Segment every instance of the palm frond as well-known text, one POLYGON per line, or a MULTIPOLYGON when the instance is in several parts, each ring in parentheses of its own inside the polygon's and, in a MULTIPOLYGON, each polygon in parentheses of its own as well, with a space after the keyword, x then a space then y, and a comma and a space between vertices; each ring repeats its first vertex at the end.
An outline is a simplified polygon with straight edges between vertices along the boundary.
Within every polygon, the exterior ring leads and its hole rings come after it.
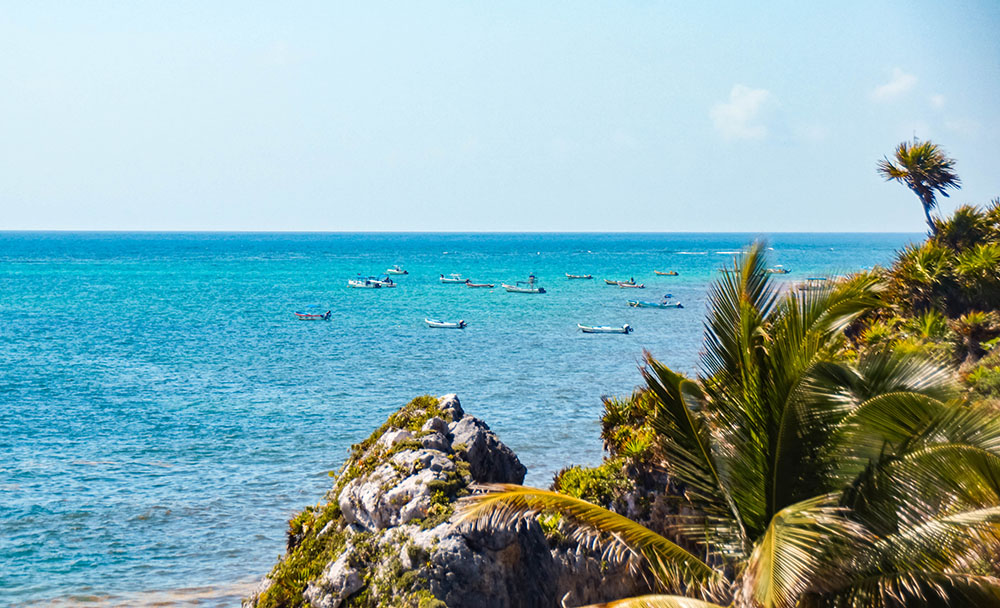
POLYGON ((766 382, 769 337, 766 326, 780 294, 766 272, 767 262, 762 243, 756 242, 737 259, 732 268, 726 270, 710 291, 708 298, 710 310, 705 326, 704 350, 701 357, 702 382, 715 426, 720 432, 716 442, 719 474, 738 508, 743 527, 751 537, 766 528, 768 519, 767 494, 761 490, 767 484, 769 465, 767 445, 760 440, 768 437, 771 424, 770 409, 765 401, 764 386, 766 382))
POLYGON ((617 600, 606 603, 589 605, 582 608, 725 608, 721 605, 682 596, 670 595, 647 595, 617 600))
POLYGON ((685 487, 687 498, 705 517, 694 525, 677 525, 678 531, 694 541, 708 544, 718 551, 748 555, 750 550, 750 541, 743 527, 739 509, 719 473, 712 450, 713 439, 701 412, 705 404, 697 385, 659 363, 647 353, 646 364, 641 371, 656 407, 651 425, 660 435, 659 447, 664 465, 673 479, 685 487))
POLYGON ((871 576, 860 580, 850 587, 837 593, 813 598, 807 605, 811 608, 897 608, 904 606, 919 606, 933 608, 947 608, 961 606, 974 606, 978 608, 1000 608, 1000 579, 986 575, 943 572, 934 570, 915 570, 907 572, 871 576))
POLYGON ((558 512, 568 521, 578 526, 578 538, 591 540, 609 547, 611 557, 623 561, 632 556, 639 556, 663 587, 711 597, 720 587, 723 581, 721 575, 703 561, 668 539, 623 516, 583 500, 555 492, 510 484, 491 484, 476 487, 486 492, 462 498, 459 505, 459 521, 470 524, 477 528, 493 528, 502 527, 544 511, 558 512))
POLYGON ((763 537, 759 541, 749 562, 743 581, 742 597, 745 604, 765 608, 790 608, 796 605, 800 597, 809 592, 833 588, 850 580, 851 570, 840 559, 842 555, 872 543, 873 539, 863 526, 847 517, 848 511, 838 505, 839 493, 831 493, 788 506, 775 515, 763 537))
POLYGON ((844 388, 841 383, 822 383, 811 373, 814 367, 833 358, 832 352, 843 343, 843 329, 878 303, 879 282, 875 276, 863 276, 856 280, 836 284, 823 290, 787 294, 777 307, 771 334, 768 382, 765 387, 776 427, 774 431, 776 440, 771 447, 772 463, 768 490, 770 494, 769 511, 774 512, 816 493, 818 489, 807 472, 825 438, 823 421, 839 409, 837 401, 844 388))
POLYGON ((883 462, 893 463, 907 455, 935 445, 944 444, 968 445, 992 453, 1000 453, 1000 420, 989 408, 968 406, 957 403, 946 403, 921 394, 909 392, 894 392, 880 395, 867 400, 845 417, 831 433, 827 448, 829 462, 836 464, 830 474, 834 483, 858 485, 857 481, 864 470, 881 466, 883 462))

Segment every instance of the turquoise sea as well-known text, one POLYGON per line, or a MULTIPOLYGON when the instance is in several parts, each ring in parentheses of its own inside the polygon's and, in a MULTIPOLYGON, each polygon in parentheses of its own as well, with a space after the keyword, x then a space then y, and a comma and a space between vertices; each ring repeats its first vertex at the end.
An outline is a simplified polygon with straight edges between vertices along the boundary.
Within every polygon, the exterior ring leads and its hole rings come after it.
MULTIPOLYGON (((457 393, 467 411, 485 420, 526 464, 530 484, 547 485, 556 471, 572 463, 597 463, 603 455, 598 434, 602 395, 629 393, 640 379, 636 367, 644 348, 676 369, 691 371, 697 363, 708 284, 754 234, 277 234, 0 233, 0 605, 149 604, 235 605, 283 551, 285 523, 298 509, 321 498, 351 444, 363 439, 391 412, 416 395, 457 393), (380 274, 393 263, 410 270, 395 289, 351 290, 346 281, 358 273, 380 274), (656 299, 668 292, 685 304, 682 310, 631 309, 627 298, 656 299), (506 294, 498 284, 526 278, 531 272, 549 292, 543 295, 506 294), (576 324, 632 324, 632 335, 583 335, 576 324), (492 290, 440 284, 438 275, 453 273, 498 285, 492 290), (331 322, 299 322, 291 313, 312 304, 332 312, 331 322), (469 322, 465 331, 427 329, 422 321, 428 316, 469 322), (603 277, 643 281, 646 290, 625 290, 603 284, 603 277), (565 273, 594 274, 594 280, 566 280, 565 273), (657 277, 652 270, 678 270, 678 277, 657 277)), ((896 251, 919 234, 777 234, 767 236, 772 262, 792 270, 778 281, 847 272, 889 262, 896 251)))

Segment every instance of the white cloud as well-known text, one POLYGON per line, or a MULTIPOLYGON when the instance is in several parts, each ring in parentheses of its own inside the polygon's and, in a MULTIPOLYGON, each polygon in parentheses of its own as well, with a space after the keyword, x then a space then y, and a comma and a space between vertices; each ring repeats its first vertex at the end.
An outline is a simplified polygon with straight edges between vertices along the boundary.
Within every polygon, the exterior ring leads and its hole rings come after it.
POLYGON ((731 139, 756 139, 764 137, 767 133, 766 127, 759 122, 759 115, 763 107, 774 98, 766 89, 753 89, 737 83, 731 90, 729 101, 718 103, 711 108, 710 115, 716 129, 725 137, 731 139))
POLYGON ((944 107, 946 103, 946 99, 944 95, 940 94, 934 94, 929 97, 930 105, 935 108, 940 109, 944 107))
POLYGON ((904 72, 899 68, 894 68, 892 72, 892 76, 888 83, 877 86, 872 93, 872 99, 879 102, 889 101, 897 98, 909 91, 915 86, 918 80, 916 76, 904 72))

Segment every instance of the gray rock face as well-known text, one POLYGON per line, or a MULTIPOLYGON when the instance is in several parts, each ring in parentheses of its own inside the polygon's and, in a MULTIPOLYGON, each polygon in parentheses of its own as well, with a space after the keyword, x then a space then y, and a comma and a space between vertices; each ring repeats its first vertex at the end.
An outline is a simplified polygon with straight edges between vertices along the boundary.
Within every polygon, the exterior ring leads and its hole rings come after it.
MULTIPOLYGON (((388 429, 359 459, 375 462, 351 480, 338 479, 339 493, 333 496, 342 516, 329 522, 318 534, 343 534, 345 548, 303 592, 303 599, 318 608, 339 608, 345 600, 365 589, 361 606, 414 606, 432 597, 453 608, 557 608, 565 598, 566 605, 580 605, 649 592, 621 566, 610 566, 597 555, 571 543, 552 548, 538 523, 530 519, 502 528, 483 530, 456 522, 451 503, 473 483, 522 483, 526 470, 515 455, 482 421, 465 414, 455 394, 438 400, 442 415, 428 418, 416 433, 403 429, 388 429)), ((266 578, 259 590, 243 604, 252 607, 270 583, 266 578)))
POLYGON ((364 585, 360 572, 350 566, 348 560, 349 552, 345 551, 336 561, 329 564, 318 579, 309 584, 302 596, 315 608, 338 608, 344 600, 361 589, 364 585))
POLYGON ((470 464, 472 477, 478 482, 511 483, 521 484, 527 471, 512 450, 500 442, 485 423, 471 416, 466 416, 449 425, 449 430, 453 437, 452 446, 470 464))

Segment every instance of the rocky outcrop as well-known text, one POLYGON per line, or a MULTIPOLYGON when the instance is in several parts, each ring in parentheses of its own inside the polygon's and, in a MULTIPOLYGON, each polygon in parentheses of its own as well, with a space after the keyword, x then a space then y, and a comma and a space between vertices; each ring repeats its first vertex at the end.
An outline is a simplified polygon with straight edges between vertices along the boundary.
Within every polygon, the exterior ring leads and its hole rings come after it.
POLYGON ((569 541, 548 539, 539 523, 530 519, 487 530, 456 522, 454 504, 475 483, 522 483, 526 470, 512 451, 500 441, 485 423, 465 413, 454 394, 440 399, 418 398, 400 410, 366 441, 354 447, 324 505, 308 508, 290 522, 288 551, 244 606, 259 607, 307 605, 324 608, 394 606, 429 608, 474 606, 488 608, 551 608, 602 601, 648 591, 621 567, 611 567, 598 555, 569 541))

